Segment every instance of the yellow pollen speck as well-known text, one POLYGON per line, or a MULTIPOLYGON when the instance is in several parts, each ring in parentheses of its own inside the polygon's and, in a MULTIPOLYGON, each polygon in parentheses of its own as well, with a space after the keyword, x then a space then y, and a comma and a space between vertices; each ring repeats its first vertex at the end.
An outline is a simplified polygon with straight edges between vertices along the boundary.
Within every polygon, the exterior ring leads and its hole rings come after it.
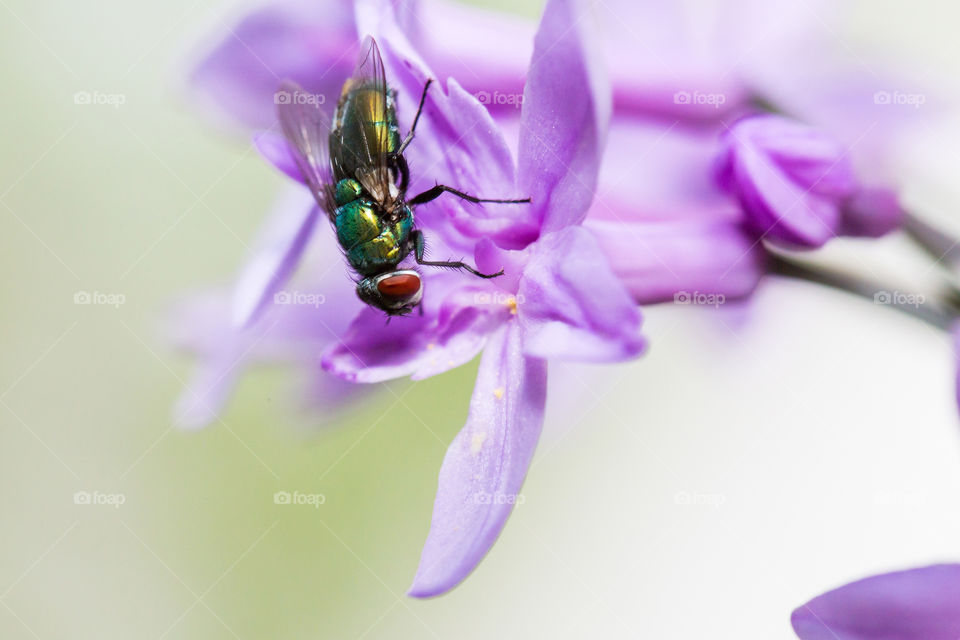
POLYGON ((436 344, 432 342, 430 344, 429 342, 426 346, 427 349, 430 350, 434 349, 436 346, 436 344))
POLYGON ((505 302, 506 306, 510 309, 510 314, 517 315, 517 300, 515 296, 509 296, 505 302))
POLYGON ((505 389, 501 387, 496 389, 493 392, 494 396, 498 399, 502 399, 505 393, 505 389))
POLYGON ((472 438, 471 443, 471 453, 475 455, 479 453, 483 444, 487 437, 487 433, 475 433, 472 438))

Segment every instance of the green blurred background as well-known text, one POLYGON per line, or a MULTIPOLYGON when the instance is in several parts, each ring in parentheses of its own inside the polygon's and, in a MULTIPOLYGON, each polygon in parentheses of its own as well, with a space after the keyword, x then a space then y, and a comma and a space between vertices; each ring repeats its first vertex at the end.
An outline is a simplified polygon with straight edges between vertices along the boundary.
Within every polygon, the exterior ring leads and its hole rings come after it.
MULTIPOLYGON (((890 363, 872 348, 852 301, 818 297, 802 287, 793 295, 840 307, 844 320, 834 324, 769 318, 779 332, 795 330, 794 344, 813 334, 808 352, 789 353, 792 387, 800 398, 819 393, 830 418, 775 400, 741 403, 745 384, 776 398, 765 370, 748 353, 776 353, 775 333, 745 328, 730 316, 722 329, 672 309, 651 311, 647 331, 659 341, 645 362, 603 370, 557 368, 568 384, 595 384, 551 411, 547 433, 517 513, 492 554, 465 585, 441 599, 421 603, 404 597, 428 528, 437 472, 447 443, 464 422, 476 364, 425 382, 392 384, 404 402, 382 393, 331 427, 290 400, 290 372, 263 369, 246 375, 220 425, 194 434, 171 429, 170 408, 190 367, 157 338, 158 317, 178 292, 230 279, 282 182, 243 143, 208 128, 176 90, 186 47, 233 15, 231 6, 205 0, 153 3, 2 0, 0 7, 4 123, 0 156, 0 422, 4 439, 0 461, 0 638, 292 638, 552 636, 692 637, 787 637, 788 609, 843 577, 952 551, 946 536, 904 545, 896 524, 922 507, 908 500, 897 509, 868 500, 888 484, 908 494, 914 481, 932 505, 957 499, 955 420, 949 398, 950 365, 943 340, 899 318, 871 318, 870 330, 906 336, 889 350, 905 361, 903 372, 869 378, 890 363), (895 395, 922 398, 927 408, 922 445, 895 428, 916 415, 871 403, 895 395), (834 545, 805 529, 801 512, 845 522, 852 532, 834 545), (816 560, 795 563, 766 556, 754 535, 778 549, 814 539, 816 560), (726 495, 724 512, 677 509, 678 490, 726 495), (281 490, 324 494, 321 507, 275 505, 272 494, 281 490), (840 344, 851 362, 812 382, 809 375, 840 344), (122 106, 74 104, 79 91, 123 95, 122 106), (121 506, 75 504, 74 493, 122 494, 121 506), (125 296, 121 306, 74 304, 82 291, 125 296), (803 469, 832 467, 855 487, 838 496, 835 477, 808 478, 803 469), (924 461, 920 473, 889 471, 911 446, 924 461), (828 448, 804 448, 811 437, 833 438, 842 429, 850 433, 828 448), (868 460, 856 454, 868 436, 880 451, 868 460), (877 529, 898 532, 893 540, 863 543, 877 529), (766 529, 779 508, 783 529, 766 529), (771 607, 744 605, 765 596, 771 607)), ((918 56, 945 72, 956 72, 955 5, 862 2, 850 14, 850 38, 918 56)), ((952 514, 937 514, 924 530, 956 529, 952 514)))

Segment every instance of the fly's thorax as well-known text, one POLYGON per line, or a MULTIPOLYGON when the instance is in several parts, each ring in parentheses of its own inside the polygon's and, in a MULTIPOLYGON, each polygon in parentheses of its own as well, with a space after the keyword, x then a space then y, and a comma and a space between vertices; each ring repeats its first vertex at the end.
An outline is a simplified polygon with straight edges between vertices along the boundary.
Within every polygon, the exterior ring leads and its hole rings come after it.
POLYGON ((345 251, 352 267, 361 275, 368 276, 381 273, 396 267, 410 253, 410 236, 413 226, 413 214, 409 207, 404 206, 402 209, 389 214, 368 198, 360 198, 338 207, 335 222, 338 240, 345 251))
POLYGON ((423 293, 423 283, 419 274, 412 270, 395 270, 365 278, 357 283, 357 294, 362 301, 391 315, 404 315, 408 313, 420 303, 423 293))
POLYGON ((336 212, 335 225, 338 241, 344 249, 348 251, 361 244, 372 240, 382 233, 382 212, 374 202, 365 198, 357 198, 338 207, 336 212))

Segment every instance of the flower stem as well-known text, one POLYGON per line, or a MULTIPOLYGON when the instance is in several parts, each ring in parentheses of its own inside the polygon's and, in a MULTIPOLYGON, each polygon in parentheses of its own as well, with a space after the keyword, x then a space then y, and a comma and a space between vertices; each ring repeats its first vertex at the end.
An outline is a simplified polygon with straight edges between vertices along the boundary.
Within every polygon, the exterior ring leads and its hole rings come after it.
POLYGON ((769 269, 773 274, 814 283, 852 294, 875 303, 880 302, 886 306, 894 308, 941 330, 950 331, 958 315, 958 308, 956 303, 948 299, 942 299, 937 301, 907 302, 890 295, 889 290, 878 283, 851 273, 817 264, 812 260, 785 253, 771 251, 769 269), (881 300, 884 295, 888 297, 881 300))
POLYGON ((960 261, 960 241, 916 216, 908 213, 904 217, 903 228, 910 238, 938 263, 945 263, 949 267, 960 261))

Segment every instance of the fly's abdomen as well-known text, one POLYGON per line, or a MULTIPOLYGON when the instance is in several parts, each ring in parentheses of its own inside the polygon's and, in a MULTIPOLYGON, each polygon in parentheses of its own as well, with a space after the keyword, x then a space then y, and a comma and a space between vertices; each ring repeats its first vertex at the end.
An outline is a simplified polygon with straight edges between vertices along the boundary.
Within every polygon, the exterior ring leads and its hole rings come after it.
POLYGON ((337 179, 358 177, 358 172, 369 168, 369 160, 393 153, 400 146, 400 136, 393 96, 388 93, 385 100, 377 87, 366 85, 355 86, 348 82, 345 86, 338 106, 331 138, 331 157, 334 161, 337 179))

